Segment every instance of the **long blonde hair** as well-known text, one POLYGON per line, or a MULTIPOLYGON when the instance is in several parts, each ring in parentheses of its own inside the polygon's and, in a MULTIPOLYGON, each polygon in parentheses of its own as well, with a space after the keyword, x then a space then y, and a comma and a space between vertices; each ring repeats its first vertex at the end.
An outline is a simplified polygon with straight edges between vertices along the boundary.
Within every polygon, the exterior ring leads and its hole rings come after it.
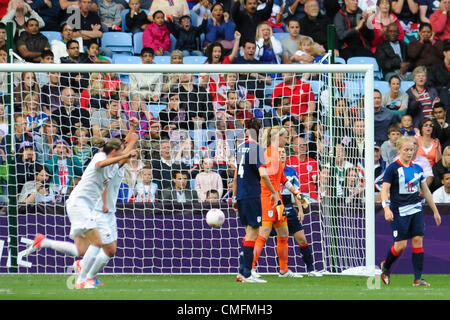
POLYGON ((450 154, 450 146, 448 146, 443 150, 442 157, 442 165, 447 168, 450 168, 450 163, 446 163, 448 162, 446 161, 444 156, 450 154))
POLYGON ((102 73, 93 73, 90 75, 89 84, 89 93, 91 96, 94 95, 101 95, 104 89, 104 77, 102 73), (101 80, 96 79, 99 75, 101 78, 101 80))
POLYGON ((259 23, 256 29, 256 40, 257 42, 260 38, 264 38, 263 37, 261 33, 261 28, 265 25, 269 27, 270 31, 270 37, 274 36, 273 35, 273 31, 271 25, 266 21, 262 21, 264 22, 259 23))
POLYGON ((285 133, 287 133, 287 131, 284 127, 280 126, 275 126, 273 127, 269 127, 264 130, 263 137, 263 146, 267 148, 268 147, 270 146, 272 142, 272 138, 277 135, 279 136, 285 133))

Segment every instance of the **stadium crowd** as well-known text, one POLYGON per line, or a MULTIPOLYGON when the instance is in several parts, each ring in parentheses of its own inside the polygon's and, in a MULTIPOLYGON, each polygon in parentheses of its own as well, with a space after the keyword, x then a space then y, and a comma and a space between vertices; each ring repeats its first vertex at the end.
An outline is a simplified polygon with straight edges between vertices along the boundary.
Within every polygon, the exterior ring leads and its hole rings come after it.
MULTIPOLYGON (((42 202, 61 203, 67 198, 96 149, 92 138, 125 137, 130 127, 130 118, 138 118, 139 154, 127 163, 119 201, 124 202, 174 201, 179 202, 209 202, 230 201, 236 160, 234 156, 237 144, 243 141, 245 121, 254 117, 261 119, 263 126, 285 126, 290 134, 286 165, 295 169, 303 193, 316 203, 329 193, 330 164, 318 164, 318 154, 328 154, 330 128, 319 119, 331 111, 328 98, 332 90, 335 104, 337 196, 349 206, 364 206, 364 122, 362 93, 355 93, 347 84, 345 74, 334 74, 335 88, 314 88, 311 84, 318 75, 285 73, 281 74, 130 74, 126 76, 110 73, 42 73, 24 72, 14 77, 14 132, 18 201, 28 203, 42 202)), ((130 33, 142 43, 142 49, 129 55, 143 64, 160 63, 165 56, 171 64, 181 64, 186 57, 201 57, 206 64, 259 64, 320 63, 328 49, 327 26, 334 23, 336 29, 335 55, 343 64, 355 57, 371 57, 380 70, 377 81, 384 81, 388 87, 374 90, 375 160, 375 193, 380 192, 384 169, 397 158, 396 140, 402 135, 415 136, 417 141, 416 161, 422 166, 437 203, 450 203, 450 140, 450 0, 433 1, 429 0, 314 0, 73 0, 0 0, 0 63, 7 63, 6 24, 12 22, 16 63, 116 63, 118 53, 102 41, 107 33, 130 33), (44 35, 57 31, 61 38, 51 40, 44 35), (403 90, 402 82, 412 84, 403 90)), ((12 139, 7 116, 9 104, 7 74, 0 74, 0 179, 2 183, 0 202, 7 202, 8 169, 6 159, 12 139)))

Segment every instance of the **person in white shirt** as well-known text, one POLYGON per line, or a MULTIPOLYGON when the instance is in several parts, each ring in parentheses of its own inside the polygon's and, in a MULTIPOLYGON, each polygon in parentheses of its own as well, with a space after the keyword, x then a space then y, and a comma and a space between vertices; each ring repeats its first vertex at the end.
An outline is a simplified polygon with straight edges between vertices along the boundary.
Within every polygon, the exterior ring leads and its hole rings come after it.
POLYGON ((442 179, 442 183, 443 185, 435 191, 433 193, 433 199, 435 203, 450 203, 450 170, 446 172, 445 172, 442 179))
POLYGON ((51 45, 51 50, 54 56, 54 63, 61 64, 61 58, 69 56, 67 50, 66 43, 71 40, 76 40, 79 44, 79 51, 80 53, 84 52, 83 41, 82 37, 73 38, 73 32, 72 28, 69 24, 65 23, 62 27, 61 36, 61 40, 53 40, 50 45, 51 45))

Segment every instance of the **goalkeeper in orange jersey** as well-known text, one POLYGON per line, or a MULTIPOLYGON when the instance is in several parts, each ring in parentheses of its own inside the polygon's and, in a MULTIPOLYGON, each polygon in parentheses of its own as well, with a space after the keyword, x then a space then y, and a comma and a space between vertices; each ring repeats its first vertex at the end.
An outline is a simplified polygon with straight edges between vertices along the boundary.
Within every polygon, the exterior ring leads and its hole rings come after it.
MULTIPOLYGON (((262 225, 259 230, 259 234, 255 244, 254 250, 253 269, 271 232, 272 228, 275 228, 277 235, 277 254, 279 258, 280 272, 279 277, 301 277, 288 269, 288 241, 289 233, 287 219, 282 201, 280 200, 278 205, 274 210, 270 201, 271 191, 261 182, 262 225)), ((270 180, 274 188, 278 193, 281 199, 281 183, 295 195, 300 204, 299 210, 301 210, 301 203, 305 200, 300 193, 288 180, 284 174, 282 160, 279 148, 284 148, 288 140, 288 131, 283 127, 279 126, 271 127, 265 129, 263 139, 263 145, 267 148, 264 155, 266 164, 266 170, 270 180)), ((258 277, 258 274, 252 270, 254 277, 258 277)))

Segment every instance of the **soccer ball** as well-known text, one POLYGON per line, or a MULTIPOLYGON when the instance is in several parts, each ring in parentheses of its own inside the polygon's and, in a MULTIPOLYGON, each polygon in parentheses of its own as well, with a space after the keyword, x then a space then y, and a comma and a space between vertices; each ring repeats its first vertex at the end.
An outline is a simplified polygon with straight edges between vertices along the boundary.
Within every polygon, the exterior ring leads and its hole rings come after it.
POLYGON ((223 212, 219 209, 212 209, 208 211, 206 215, 206 221, 208 225, 214 228, 218 228, 222 226, 225 221, 225 216, 223 212))

